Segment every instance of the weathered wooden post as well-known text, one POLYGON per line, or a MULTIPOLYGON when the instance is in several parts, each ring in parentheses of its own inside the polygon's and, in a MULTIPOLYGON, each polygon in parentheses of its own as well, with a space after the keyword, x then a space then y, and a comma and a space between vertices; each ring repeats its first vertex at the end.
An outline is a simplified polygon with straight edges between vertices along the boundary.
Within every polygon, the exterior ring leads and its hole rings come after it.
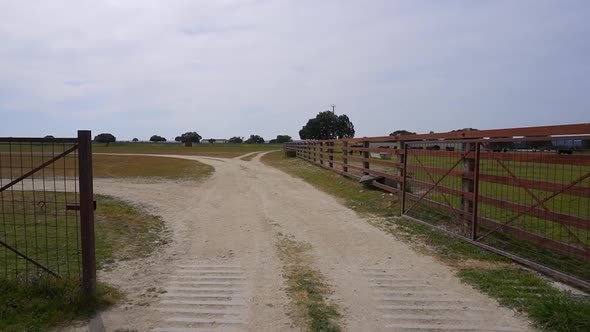
POLYGON ((462 190, 464 194, 461 198, 461 202, 462 218, 464 219, 464 223, 466 227, 466 232, 473 238, 473 225, 474 199, 474 194, 475 184, 474 177, 476 165, 474 153, 476 153, 476 148, 474 143, 463 143, 462 146, 463 151, 462 164, 462 169, 465 173, 462 177, 462 190))
MULTIPOLYGON (((367 171, 370 167, 370 152, 367 150, 364 151, 363 152, 363 166, 364 169, 362 173, 366 175, 370 173, 367 171)), ((363 141, 363 147, 366 149, 368 149, 370 146, 370 142, 368 141, 363 141)))
POLYGON ((347 168, 348 160, 348 141, 343 141, 342 150, 343 171, 345 173, 349 172, 348 171, 348 166, 347 168))
POLYGON ((334 144, 335 144, 333 141, 328 143, 329 149, 328 147, 329 159, 329 167, 332 168, 333 168, 333 162, 334 144))
POLYGON ((477 142, 475 148, 474 172, 473 177, 473 190, 472 194, 473 196, 472 204, 471 227, 471 238, 474 242, 477 237, 478 212, 479 185, 480 161, 480 149, 481 147, 479 142, 477 142))
POLYGON ((322 141, 320 141, 320 165, 323 166, 324 164, 324 157, 323 153, 324 149, 323 150, 324 142, 322 141))
POLYGON ((80 211, 80 229, 81 243, 82 265, 82 285, 84 290, 89 293, 95 292, 96 286, 96 267, 95 244, 94 221, 94 207, 93 184, 91 131, 80 130, 78 133, 78 164, 80 211))
POLYGON ((408 159, 407 157, 408 151, 408 147, 405 143, 404 145, 403 154, 403 162, 401 170, 402 172, 401 176, 402 178, 401 187, 402 195, 401 210, 401 214, 404 215, 406 211, 406 204, 407 196, 406 198, 407 188, 407 163, 408 159))
MULTIPOLYGON (((398 152, 402 150, 402 153, 397 153, 397 159, 398 163, 403 166, 397 168, 397 172, 400 178, 404 178, 404 173, 407 157, 407 150, 405 141, 398 141, 399 147, 398 152)), ((396 188, 401 190, 404 186, 405 184, 398 182, 396 186, 396 188)))

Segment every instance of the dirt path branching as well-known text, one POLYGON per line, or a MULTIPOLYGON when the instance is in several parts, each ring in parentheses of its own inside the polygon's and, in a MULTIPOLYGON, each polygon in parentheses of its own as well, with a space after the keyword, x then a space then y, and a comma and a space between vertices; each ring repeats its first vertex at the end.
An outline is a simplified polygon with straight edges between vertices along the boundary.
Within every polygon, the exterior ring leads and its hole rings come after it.
MULTIPOLYGON (((391 236, 370 224, 365 216, 376 208, 386 214, 396 202, 392 197, 351 185, 344 180, 331 187, 334 195, 344 188, 345 194, 355 196, 351 201, 338 200, 297 178, 260 163, 263 153, 246 162, 238 159, 218 159, 203 157, 166 155, 166 157, 196 160, 214 167, 216 172, 202 181, 138 180, 97 180, 96 192, 127 199, 147 207, 149 212, 160 216, 170 230, 171 240, 156 253, 138 263, 126 262, 109 272, 109 278, 128 293, 127 303, 101 315, 106 329, 131 328, 141 331, 153 329, 164 331, 201 327, 221 331, 366 331, 444 328, 448 330, 503 330, 528 331, 528 323, 493 300, 461 282, 450 268, 430 256, 418 253, 407 243, 391 236), (155 298, 141 297, 155 287, 169 290, 155 298)), ((314 172, 307 180, 322 179, 322 175, 314 172)))
POLYGON ((250 153, 245 155, 241 157, 240 156, 240 160, 246 161, 250 161, 254 158, 260 153, 258 152, 253 152, 255 153, 250 153))

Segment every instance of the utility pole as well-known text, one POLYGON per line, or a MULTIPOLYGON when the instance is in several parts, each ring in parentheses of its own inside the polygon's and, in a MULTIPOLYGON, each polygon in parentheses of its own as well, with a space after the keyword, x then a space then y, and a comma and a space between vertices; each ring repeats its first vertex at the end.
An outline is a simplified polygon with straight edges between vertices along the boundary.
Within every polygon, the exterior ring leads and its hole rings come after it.
POLYGON ((335 104, 331 104, 333 114, 335 114, 335 109, 336 105, 335 104))

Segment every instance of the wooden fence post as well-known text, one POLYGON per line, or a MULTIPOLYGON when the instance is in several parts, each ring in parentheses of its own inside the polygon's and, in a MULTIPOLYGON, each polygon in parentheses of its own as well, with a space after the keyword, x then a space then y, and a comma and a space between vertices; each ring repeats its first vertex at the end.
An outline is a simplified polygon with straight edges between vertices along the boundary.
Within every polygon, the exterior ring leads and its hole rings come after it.
POLYGON ((329 159, 329 167, 332 168, 333 168, 333 164, 334 142, 330 142, 328 143, 329 149, 328 147, 329 159))
POLYGON ((320 165, 324 166, 324 157, 323 153, 324 149, 323 148, 324 142, 322 141, 320 141, 320 165))
POLYGON ((401 214, 404 215, 406 211, 406 207, 407 177, 407 162, 408 160, 407 155, 408 151, 408 147, 405 143, 404 145, 403 160, 403 166, 401 170, 402 172, 401 176, 402 176, 401 188, 402 194, 401 210, 401 214))
MULTIPOLYGON (((462 191, 466 194, 461 197, 461 208, 463 212, 463 218, 466 225, 466 232, 472 236, 472 219, 474 203, 473 201, 474 197, 474 181, 473 177, 467 176, 462 176, 462 191)), ((475 158, 463 157, 462 162, 462 170, 472 176, 475 172, 475 158)), ((473 143, 463 143, 462 145, 464 156, 476 151, 473 143)))
POLYGON ((473 193, 471 224, 471 238, 474 242, 477 237, 478 212, 479 185, 480 161, 480 144, 482 143, 477 142, 475 148, 476 152, 474 163, 474 169, 473 190, 472 195, 473 193))
MULTIPOLYGON (((407 156, 407 152, 406 143, 403 141, 398 141, 399 145, 399 150, 397 151, 403 151, 403 153, 398 153, 397 156, 398 163, 402 164, 403 166, 398 168, 398 174, 402 179, 404 176, 404 171, 406 163, 407 156)), ((396 185, 396 188, 401 190, 405 185, 404 183, 400 182, 396 185)))
MULTIPOLYGON (((370 167, 370 161, 369 163, 370 156, 370 152, 368 151, 363 151, 363 158, 365 159, 363 162, 363 168, 365 169, 369 169, 370 167)), ((368 141, 363 141, 363 147, 365 148, 369 148, 370 146, 370 142, 368 141)), ((368 175, 366 174, 370 174, 367 171, 363 170, 363 174, 368 175)))
POLYGON ((80 211, 80 230, 82 262, 82 281, 83 289, 89 293, 93 293, 96 288, 96 262, 95 243, 94 220, 94 207, 93 184, 91 131, 78 131, 78 164, 80 211))
POLYGON ((343 171, 345 173, 349 172, 348 171, 348 167, 346 166, 348 163, 348 141, 343 141, 342 150, 343 171))

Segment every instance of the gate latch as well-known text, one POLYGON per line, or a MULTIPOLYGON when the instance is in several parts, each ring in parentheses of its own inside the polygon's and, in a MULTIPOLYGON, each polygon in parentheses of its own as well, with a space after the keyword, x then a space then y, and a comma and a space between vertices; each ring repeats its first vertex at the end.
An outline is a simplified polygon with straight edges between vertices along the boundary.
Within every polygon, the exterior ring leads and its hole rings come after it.
MULTIPOLYGON (((78 211, 80 210, 80 206, 78 205, 66 205, 66 210, 69 211, 78 211)), ((97 202, 95 201, 93 201, 93 210, 95 211, 97 207, 97 202)))

